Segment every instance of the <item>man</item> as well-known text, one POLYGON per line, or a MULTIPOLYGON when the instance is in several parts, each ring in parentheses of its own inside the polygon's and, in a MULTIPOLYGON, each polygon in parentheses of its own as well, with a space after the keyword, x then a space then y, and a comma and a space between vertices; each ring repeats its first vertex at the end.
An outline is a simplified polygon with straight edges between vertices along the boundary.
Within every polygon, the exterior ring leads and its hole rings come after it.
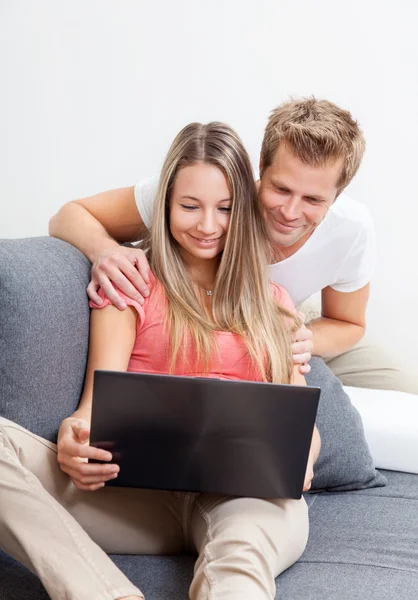
MULTIPOLYGON (((370 215, 364 206, 341 194, 357 172, 363 156, 365 144, 362 132, 350 113, 329 102, 308 98, 283 104, 273 111, 266 128, 261 150, 259 193, 260 204, 277 262, 270 267, 270 277, 288 289, 294 303, 298 306, 317 292, 321 292, 322 307, 320 315, 307 325, 312 332, 314 354, 323 357, 344 383, 350 385, 411 391, 401 373, 390 365, 377 349, 356 346, 365 333, 365 317, 374 258, 374 234, 370 215)), ((87 290, 91 299, 98 303, 97 289, 100 285, 112 302, 122 309, 126 307, 113 288, 112 282, 127 294, 140 301, 146 293, 148 266, 141 249, 121 247, 119 243, 138 239, 142 231, 151 224, 152 206, 158 183, 158 178, 151 178, 131 187, 106 192, 66 204, 50 221, 50 234, 71 243, 82 251, 93 264, 91 281, 87 290)), ((303 341, 295 346, 300 353, 296 360, 303 363, 310 345, 303 341)))

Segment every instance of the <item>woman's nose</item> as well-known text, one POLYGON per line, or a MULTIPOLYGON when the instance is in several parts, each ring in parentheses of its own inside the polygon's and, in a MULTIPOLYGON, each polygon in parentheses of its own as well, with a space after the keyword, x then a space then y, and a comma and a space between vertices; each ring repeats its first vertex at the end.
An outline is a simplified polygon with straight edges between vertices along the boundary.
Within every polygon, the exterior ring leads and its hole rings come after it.
POLYGON ((205 211, 202 216, 197 226, 198 230, 206 235, 209 235, 217 231, 216 222, 216 215, 211 211, 205 211))

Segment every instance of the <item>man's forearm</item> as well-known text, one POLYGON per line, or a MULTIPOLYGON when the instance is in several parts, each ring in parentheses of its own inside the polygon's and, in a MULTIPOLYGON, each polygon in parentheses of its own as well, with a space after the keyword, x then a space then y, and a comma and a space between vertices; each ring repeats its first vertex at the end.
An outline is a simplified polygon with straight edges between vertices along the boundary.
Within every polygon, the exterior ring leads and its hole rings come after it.
POLYGON ((49 224, 49 235, 56 237, 71 244, 77 248, 92 262, 105 250, 111 247, 117 247, 118 243, 109 236, 105 229, 97 219, 88 212, 85 208, 74 202, 69 202, 63 206, 57 214, 50 219, 49 224))
POLYGON ((329 359, 339 355, 352 348, 364 335, 365 328, 359 325, 342 321, 326 318, 328 317, 321 317, 310 322, 307 326, 312 331, 313 335, 314 355, 329 359))

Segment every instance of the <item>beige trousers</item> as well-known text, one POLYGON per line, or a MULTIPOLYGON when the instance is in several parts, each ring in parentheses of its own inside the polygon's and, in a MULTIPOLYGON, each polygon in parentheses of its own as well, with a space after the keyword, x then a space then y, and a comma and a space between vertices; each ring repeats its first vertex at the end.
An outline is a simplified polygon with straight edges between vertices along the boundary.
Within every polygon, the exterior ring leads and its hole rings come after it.
POLYGON ((275 598, 275 577, 294 563, 304 551, 308 535, 308 515, 305 500, 271 500, 225 497, 215 495, 105 487, 95 492, 80 492, 58 466, 56 446, 7 420, 0 417, 0 548, 38 575, 52 600, 113 600, 129 595, 144 596, 108 558, 107 553, 146 554, 170 554, 193 550, 198 554, 189 596, 193 600, 265 600, 275 598))
POLYGON ((334 374, 347 386, 374 389, 394 390, 418 394, 418 378, 415 373, 411 373, 402 365, 387 351, 372 341, 366 336, 358 344, 348 351, 332 359, 325 361, 334 374))

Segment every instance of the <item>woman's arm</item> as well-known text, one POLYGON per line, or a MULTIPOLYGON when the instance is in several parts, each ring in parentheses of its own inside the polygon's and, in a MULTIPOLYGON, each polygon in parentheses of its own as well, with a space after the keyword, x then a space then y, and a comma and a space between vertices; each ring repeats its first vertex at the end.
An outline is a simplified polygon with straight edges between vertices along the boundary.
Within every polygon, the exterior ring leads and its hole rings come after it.
MULTIPOLYGON (((304 492, 308 491, 311 486, 314 473, 314 465, 319 455, 321 447, 321 441, 319 432, 315 424, 314 427, 308 460, 303 489, 304 492)), ((293 374, 291 383, 294 385, 307 386, 306 381, 304 376, 300 373, 297 365, 295 365, 293 369, 293 374)))
POLYGON ((91 309, 89 349, 85 381, 79 406, 74 414, 90 421, 94 371, 98 369, 103 370, 126 371, 128 366, 135 342, 138 313, 132 306, 122 312, 110 305, 102 309, 91 309))
POLYGON ((84 387, 79 406, 75 412, 61 423, 58 436, 58 460, 62 470, 69 475, 78 489, 93 491, 103 486, 105 482, 115 477, 120 469, 114 464, 91 464, 86 461, 92 459, 104 461, 109 461, 113 458, 109 452, 89 446, 89 440, 94 370, 99 369, 121 371, 126 371, 134 345, 136 334, 137 312, 131 307, 121 312, 115 307, 110 305, 102 309, 93 309, 91 314, 90 327, 89 353, 84 387))

